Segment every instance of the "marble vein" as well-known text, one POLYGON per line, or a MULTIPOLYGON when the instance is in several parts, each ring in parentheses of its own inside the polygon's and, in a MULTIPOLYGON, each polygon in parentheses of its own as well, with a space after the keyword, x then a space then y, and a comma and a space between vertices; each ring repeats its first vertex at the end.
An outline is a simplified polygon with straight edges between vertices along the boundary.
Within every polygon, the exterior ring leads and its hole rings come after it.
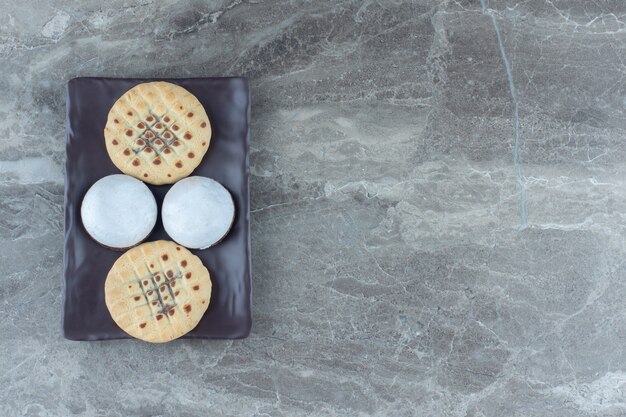
POLYGON ((507 75, 508 84, 514 107, 514 112, 513 116, 515 137, 514 141, 513 160, 519 184, 520 199, 519 203, 520 219, 520 227, 524 229, 527 225, 526 198, 526 193, 525 180, 522 171, 519 154, 520 140, 519 111, 519 103, 516 90, 510 63, 506 53, 500 29, 498 25, 497 20, 493 12, 489 9, 487 9, 486 0, 480 0, 483 13, 489 16, 493 25, 497 39, 499 49, 507 75))

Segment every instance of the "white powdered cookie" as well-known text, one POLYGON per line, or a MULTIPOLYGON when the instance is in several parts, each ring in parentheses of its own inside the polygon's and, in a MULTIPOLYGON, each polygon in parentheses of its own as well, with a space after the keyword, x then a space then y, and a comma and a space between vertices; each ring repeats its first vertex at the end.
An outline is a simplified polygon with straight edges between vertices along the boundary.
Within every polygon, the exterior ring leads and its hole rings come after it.
POLYGON ((162 219, 165 230, 173 240, 189 248, 204 249, 209 247, 221 240, 229 230, 234 220, 235 209, 231 195, 223 186, 216 181, 207 177, 192 176, 178 182, 169 190, 164 199, 162 209, 162 219))
POLYGON ((92 185, 85 195, 81 207, 81 217, 83 225, 90 236, 99 243, 110 248, 123 249, 133 246, 141 242, 150 234, 154 227, 157 219, 157 206, 153 194, 145 184, 134 178, 126 175, 116 174, 102 178, 92 185))

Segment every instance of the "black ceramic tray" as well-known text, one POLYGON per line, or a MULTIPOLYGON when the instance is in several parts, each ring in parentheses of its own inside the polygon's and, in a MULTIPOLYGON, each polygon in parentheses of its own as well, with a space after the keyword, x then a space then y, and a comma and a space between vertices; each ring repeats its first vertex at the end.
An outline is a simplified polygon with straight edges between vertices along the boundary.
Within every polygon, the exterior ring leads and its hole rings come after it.
MULTIPOLYGON (((74 340, 96 340, 129 338, 111 318, 105 304, 104 283, 108 272, 114 262, 123 252, 105 249, 87 235, 80 218, 80 205, 86 192, 93 183, 107 175, 121 173, 110 160, 105 147, 103 132, 109 110, 116 100, 127 90, 140 83, 156 79, 75 78, 68 83, 67 95, 67 130, 65 189, 65 225, 63 331, 65 337, 74 340)), ((236 214, 232 229, 222 241, 210 249, 193 251, 210 271, 213 284, 212 298, 208 310, 196 328, 183 338, 240 338, 248 336, 251 325, 251 267, 250 250, 249 171, 248 155, 249 143, 250 95, 247 80, 240 78, 194 78, 190 79, 158 79, 180 85, 196 96, 203 105, 211 121, 213 133, 209 148, 200 165, 192 174, 209 177, 218 181, 230 191, 235 202, 236 214)), ((159 216, 156 227, 146 241, 164 239, 171 240, 164 230, 159 216)), ((160 211, 162 200, 171 185, 157 186, 148 185, 154 194, 160 211)))

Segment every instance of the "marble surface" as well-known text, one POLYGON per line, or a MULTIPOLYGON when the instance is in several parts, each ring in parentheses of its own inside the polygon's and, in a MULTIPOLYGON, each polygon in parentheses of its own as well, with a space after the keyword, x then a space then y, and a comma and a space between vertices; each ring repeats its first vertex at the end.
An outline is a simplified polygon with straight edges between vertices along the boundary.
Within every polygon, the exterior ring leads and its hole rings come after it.
POLYGON ((243 1, 18 1, 2 0, 0 27, 0 265, 0 331, 0 414, 8 416, 486 416, 626 416, 626 278, 625 259, 626 1, 612 0, 243 1), (253 220, 253 328, 249 339, 232 341, 181 341, 155 346, 134 341, 68 342, 60 333, 63 239, 63 190, 65 83, 72 77, 93 75, 132 77, 245 75, 253 91, 251 169, 253 220))

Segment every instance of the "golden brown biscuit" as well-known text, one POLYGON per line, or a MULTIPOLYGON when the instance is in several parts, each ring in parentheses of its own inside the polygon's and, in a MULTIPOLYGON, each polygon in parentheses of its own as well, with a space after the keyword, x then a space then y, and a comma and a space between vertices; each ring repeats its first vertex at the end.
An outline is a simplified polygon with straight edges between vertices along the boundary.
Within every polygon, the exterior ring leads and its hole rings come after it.
POLYGON ((108 274, 105 284, 105 299, 107 307, 113 319, 123 331, 134 337, 148 342, 159 343, 170 341, 183 335, 194 329, 207 309, 210 301, 212 285, 209 273, 200 259, 185 248, 173 242, 161 240, 142 244, 129 250, 116 261, 108 274))
POLYGON ((122 172, 149 183, 157 185, 173 183, 187 176, 198 166, 209 146, 212 130, 207 114, 198 99, 182 87, 166 82, 150 82, 136 85, 119 98, 110 110, 104 132, 107 151, 113 162, 122 172))

